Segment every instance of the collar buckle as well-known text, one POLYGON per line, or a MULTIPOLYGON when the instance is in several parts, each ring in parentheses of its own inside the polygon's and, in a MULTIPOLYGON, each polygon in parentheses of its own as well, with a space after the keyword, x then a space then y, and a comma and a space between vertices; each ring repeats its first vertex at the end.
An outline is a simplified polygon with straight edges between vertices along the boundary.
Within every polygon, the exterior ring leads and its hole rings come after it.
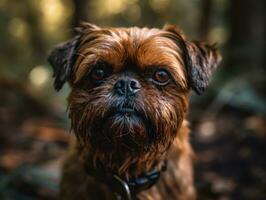
POLYGON ((114 193, 118 200, 132 200, 132 197, 130 189, 127 183, 118 176, 116 175, 112 175, 107 181, 109 186, 114 193))

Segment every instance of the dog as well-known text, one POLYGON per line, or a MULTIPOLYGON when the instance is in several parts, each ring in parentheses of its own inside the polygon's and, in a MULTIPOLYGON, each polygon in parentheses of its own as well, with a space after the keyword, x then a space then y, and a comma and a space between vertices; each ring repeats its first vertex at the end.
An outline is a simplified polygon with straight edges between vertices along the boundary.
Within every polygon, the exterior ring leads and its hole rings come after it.
POLYGON ((70 40, 55 47, 47 58, 54 71, 54 86, 57 91, 61 89, 65 82, 69 83, 71 90, 68 100, 69 117, 74 135, 71 141, 68 156, 64 164, 61 186, 60 198, 65 200, 102 199, 117 199, 188 200, 197 199, 193 181, 193 168, 192 163, 193 153, 189 140, 189 129, 186 115, 188 111, 190 90, 194 90, 198 94, 202 94, 207 87, 213 72, 222 59, 215 45, 190 40, 174 25, 165 25, 162 29, 133 27, 127 28, 102 28, 92 24, 83 22, 76 30, 77 34, 70 40))

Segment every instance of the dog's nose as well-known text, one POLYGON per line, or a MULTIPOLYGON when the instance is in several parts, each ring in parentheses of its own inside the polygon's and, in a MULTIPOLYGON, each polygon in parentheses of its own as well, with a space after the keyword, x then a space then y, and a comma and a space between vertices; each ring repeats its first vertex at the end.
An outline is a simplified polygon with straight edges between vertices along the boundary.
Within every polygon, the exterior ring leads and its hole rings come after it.
POLYGON ((133 95, 139 91, 141 87, 139 81, 133 78, 128 77, 124 77, 124 78, 119 79, 114 86, 115 91, 120 95, 123 95, 128 96, 133 95))

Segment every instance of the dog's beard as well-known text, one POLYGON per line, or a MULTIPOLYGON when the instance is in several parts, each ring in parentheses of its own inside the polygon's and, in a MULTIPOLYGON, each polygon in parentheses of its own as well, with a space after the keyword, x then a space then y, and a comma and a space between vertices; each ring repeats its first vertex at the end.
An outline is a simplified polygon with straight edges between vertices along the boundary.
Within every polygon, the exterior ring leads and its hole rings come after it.
POLYGON ((120 106, 118 107, 113 107, 109 109, 105 116, 101 117, 96 117, 94 121, 91 125, 91 142, 94 147, 100 148, 104 150, 110 150, 119 148, 121 149, 139 151, 148 150, 145 148, 151 147, 151 145, 155 143, 158 138, 155 137, 160 135, 156 134, 156 130, 152 121, 152 120, 145 116, 144 112, 132 108, 134 107, 126 107, 120 106))
POLYGON ((154 103, 145 98, 118 98, 110 94, 108 95, 101 95, 97 94, 98 98, 91 94, 79 92, 77 93, 74 92, 71 96, 70 107, 70 115, 75 134, 84 142, 88 142, 93 148, 103 152, 125 151, 137 153, 141 153, 160 149, 161 148, 163 152, 169 145, 176 135, 178 127, 178 118, 183 116, 177 116, 176 108, 172 107, 167 108, 167 112, 161 108, 165 105, 157 99, 154 103), (168 119, 170 115, 172 119, 168 119))

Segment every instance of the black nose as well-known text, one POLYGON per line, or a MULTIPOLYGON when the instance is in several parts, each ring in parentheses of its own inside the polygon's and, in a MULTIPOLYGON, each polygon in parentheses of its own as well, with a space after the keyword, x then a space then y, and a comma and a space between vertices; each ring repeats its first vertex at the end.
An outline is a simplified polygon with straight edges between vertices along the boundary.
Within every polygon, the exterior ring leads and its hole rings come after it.
POLYGON ((139 91, 141 87, 140 84, 136 79, 128 77, 123 77, 118 80, 114 86, 115 91, 120 95, 128 96, 133 95, 139 91))

